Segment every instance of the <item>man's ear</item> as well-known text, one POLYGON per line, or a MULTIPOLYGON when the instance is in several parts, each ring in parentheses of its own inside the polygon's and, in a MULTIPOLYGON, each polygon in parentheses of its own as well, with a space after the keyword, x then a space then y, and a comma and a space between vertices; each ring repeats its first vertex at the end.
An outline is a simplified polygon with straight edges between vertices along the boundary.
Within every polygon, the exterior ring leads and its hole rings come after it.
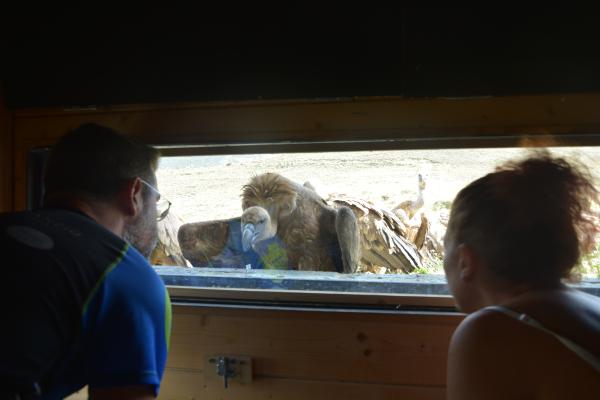
POLYGON ((479 270, 479 264, 477 256, 473 249, 468 245, 463 243, 458 246, 458 258, 457 263, 459 271, 459 275, 460 279, 466 282, 472 281, 475 276, 479 270))
POLYGON ((119 194, 119 200, 121 208, 127 216, 134 218, 142 212, 143 203, 143 199, 142 195, 143 187, 142 181, 136 177, 137 178, 127 181, 119 194))

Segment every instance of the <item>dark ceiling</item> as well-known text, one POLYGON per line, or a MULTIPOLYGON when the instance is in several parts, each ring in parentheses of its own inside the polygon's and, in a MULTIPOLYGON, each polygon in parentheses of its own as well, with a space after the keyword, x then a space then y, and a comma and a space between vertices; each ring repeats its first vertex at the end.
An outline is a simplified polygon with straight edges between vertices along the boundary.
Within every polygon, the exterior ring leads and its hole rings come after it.
POLYGON ((220 7, 197 6, 179 9, 150 6, 136 10, 108 9, 99 2, 97 7, 22 9, 9 14, 10 23, 3 26, 6 49, 2 51, 2 88, 9 107, 96 105, 118 103, 295 98, 318 98, 399 95, 410 97, 435 96, 467 96, 600 91, 600 27, 597 10, 554 8, 523 9, 502 7, 481 9, 453 7, 421 8, 410 7, 308 6, 304 3, 294 6, 263 8, 230 4, 220 7))

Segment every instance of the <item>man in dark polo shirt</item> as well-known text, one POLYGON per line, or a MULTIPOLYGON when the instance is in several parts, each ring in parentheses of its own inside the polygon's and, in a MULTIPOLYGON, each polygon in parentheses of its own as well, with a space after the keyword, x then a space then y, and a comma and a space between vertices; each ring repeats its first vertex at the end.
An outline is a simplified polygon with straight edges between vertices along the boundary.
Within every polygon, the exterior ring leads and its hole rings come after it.
POLYGON ((0 214, 0 252, 3 256, 1 301, 3 321, 0 331, 0 399, 63 398, 89 384, 90 397, 97 399, 138 399, 153 398, 157 395, 165 364, 170 331, 171 307, 164 285, 146 260, 157 242, 157 221, 166 215, 169 206, 161 207, 155 176, 159 155, 154 148, 133 142, 110 129, 94 124, 86 124, 67 133, 52 149, 45 173, 45 204, 43 208, 27 212, 0 214))

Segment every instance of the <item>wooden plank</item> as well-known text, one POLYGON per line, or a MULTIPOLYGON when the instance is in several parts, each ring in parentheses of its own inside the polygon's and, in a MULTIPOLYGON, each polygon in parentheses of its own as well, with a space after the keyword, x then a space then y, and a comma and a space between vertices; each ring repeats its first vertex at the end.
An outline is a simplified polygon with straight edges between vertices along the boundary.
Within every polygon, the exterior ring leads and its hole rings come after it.
POLYGON ((440 400, 445 399, 445 388, 441 386, 418 386, 373 384, 358 382, 340 382, 320 380, 305 380, 285 379, 261 377, 248 384, 244 385, 232 381, 228 389, 224 389, 222 382, 205 380, 202 374, 197 371, 167 369, 164 377, 159 396, 159 400, 208 399, 241 399, 248 400, 269 399, 276 400, 280 399, 291 400, 365 400, 369 399, 388 400, 406 399, 417 400, 440 400))
MULTIPOLYGON (((456 316, 402 315, 366 315, 362 314, 260 311, 209 309, 175 306, 170 353, 159 399, 225 399, 229 398, 258 399, 396 399, 400 398, 430 400, 444 398, 446 352, 448 336, 461 318, 456 316), (253 357, 254 377, 252 382, 244 385, 232 380, 229 389, 224 390, 221 381, 204 375, 204 356, 209 354, 243 354, 253 357)), ((87 398, 84 390, 68 398, 74 400, 87 398)))
POLYGON ((425 315, 401 314, 393 315, 360 313, 292 311, 243 310, 175 306, 168 367, 174 368, 202 370, 205 356, 220 354, 246 355, 253 358, 255 375, 275 378, 361 382, 376 384, 421 385, 444 385, 445 379, 446 355, 450 336, 462 317, 458 315, 425 315))
POLYGON ((18 138, 55 139, 83 122, 99 122, 154 144, 193 144, 223 142, 245 142, 291 140, 348 140, 394 138, 415 138, 504 135, 543 135, 565 133, 599 133, 600 117, 596 111, 600 105, 600 94, 575 94, 568 95, 522 96, 450 99, 444 98, 433 99, 369 98, 344 99, 333 102, 308 101, 300 102, 257 102, 187 105, 178 108, 172 105, 158 106, 118 106, 99 108, 95 110, 42 110, 36 113, 30 111, 17 113, 15 124, 18 138))

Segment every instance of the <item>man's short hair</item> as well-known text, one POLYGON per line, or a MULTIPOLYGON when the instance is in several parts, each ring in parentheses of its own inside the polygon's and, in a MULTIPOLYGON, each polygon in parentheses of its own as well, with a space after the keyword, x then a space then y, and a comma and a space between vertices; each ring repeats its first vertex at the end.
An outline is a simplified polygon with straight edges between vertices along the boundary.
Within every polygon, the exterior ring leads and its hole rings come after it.
POLYGON ((117 194, 124 184, 135 177, 139 177, 150 182, 155 182, 154 174, 157 168, 160 155, 158 150, 148 145, 137 143, 109 128, 97 124, 87 123, 66 133, 52 148, 45 172, 45 195, 64 193, 76 194, 106 200, 117 194))

